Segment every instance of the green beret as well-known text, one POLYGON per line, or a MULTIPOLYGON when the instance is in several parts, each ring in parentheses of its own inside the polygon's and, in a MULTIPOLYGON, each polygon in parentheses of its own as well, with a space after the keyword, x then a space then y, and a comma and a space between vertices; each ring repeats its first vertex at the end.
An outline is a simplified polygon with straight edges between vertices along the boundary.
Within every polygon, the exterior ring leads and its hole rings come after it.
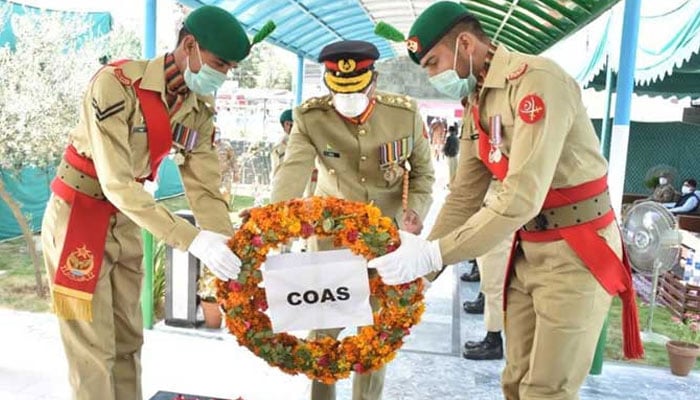
POLYGON ((249 39, 244 29, 232 14, 218 7, 212 6, 202 6, 191 12, 186 19, 184 23, 185 28, 193 35, 201 47, 226 61, 230 61, 240 62, 249 54, 251 46, 249 39))
POLYGON ((286 109, 288 110, 283 111, 280 116, 280 123, 282 124, 286 121, 293 121, 292 112, 292 110, 290 109, 286 109))
POLYGON ((411 28, 406 42, 409 56, 415 63, 419 64, 424 55, 432 49, 458 22, 476 18, 469 12, 464 4, 448 1, 442 1, 433 4, 424 10, 413 24, 411 28))

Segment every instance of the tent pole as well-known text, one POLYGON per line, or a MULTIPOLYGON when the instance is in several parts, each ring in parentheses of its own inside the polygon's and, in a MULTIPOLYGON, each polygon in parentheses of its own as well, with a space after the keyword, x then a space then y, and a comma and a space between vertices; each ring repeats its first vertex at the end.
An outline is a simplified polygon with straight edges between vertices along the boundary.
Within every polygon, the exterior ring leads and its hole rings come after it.
POLYGON ((601 136, 601 154, 608 160, 610 160, 610 113, 612 97, 612 69, 610 63, 610 56, 606 54, 606 76, 605 91, 606 99, 602 121, 601 136))
POLYGON ((301 105, 302 100, 303 89, 304 67, 304 58, 301 54, 297 54, 297 71, 295 93, 295 106, 301 105))
POLYGON ((612 205, 619 217, 621 213, 622 199, 624 190, 625 176, 629 138, 631 100, 634 86, 634 77, 638 40, 641 0, 625 0, 624 15, 618 75, 616 86, 616 100, 613 126, 611 135, 610 156, 610 162, 608 180, 612 205))
POLYGON ((142 54, 144 58, 149 59, 155 57, 156 37, 156 6, 157 0, 145 0, 144 31, 142 54))
MULTIPOLYGON (((144 279, 141 296, 144 329, 153 329, 153 314, 154 310, 153 291, 154 268, 153 251, 153 236, 147 230, 142 229, 144 251, 143 255, 144 279)), ((146 59, 155 57, 156 8, 156 0, 145 0, 144 35, 142 54, 146 59)))

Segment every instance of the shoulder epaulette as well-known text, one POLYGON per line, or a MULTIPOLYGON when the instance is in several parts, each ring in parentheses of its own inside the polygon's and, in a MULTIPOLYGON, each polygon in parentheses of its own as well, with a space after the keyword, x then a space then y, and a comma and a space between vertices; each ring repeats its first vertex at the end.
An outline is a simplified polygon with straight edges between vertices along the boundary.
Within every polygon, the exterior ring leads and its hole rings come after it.
POLYGON ((514 69, 511 70, 506 77, 507 80, 511 81, 519 78, 525 74, 528 68, 528 64, 525 62, 521 62, 521 63, 517 65, 514 69))
POLYGON ((108 64, 105 69, 113 74, 119 82, 126 86, 129 86, 142 77, 145 71, 148 61, 146 60, 127 60, 129 61, 124 61, 113 64, 108 64))
POLYGON ((332 100, 330 95, 323 96, 317 97, 312 97, 304 101, 299 107, 300 111, 304 113, 314 109, 329 109, 333 107, 332 100))
POLYGON ((379 93, 375 95, 377 102, 390 106, 406 109, 412 111, 416 111, 416 103, 410 96, 387 93, 379 93))

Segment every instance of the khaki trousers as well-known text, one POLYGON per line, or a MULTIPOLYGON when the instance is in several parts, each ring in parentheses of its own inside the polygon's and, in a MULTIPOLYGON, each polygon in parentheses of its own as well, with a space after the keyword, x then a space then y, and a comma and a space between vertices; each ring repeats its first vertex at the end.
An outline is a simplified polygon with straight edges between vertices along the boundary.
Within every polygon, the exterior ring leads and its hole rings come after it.
MULTIPOLYGON (((386 370, 386 365, 380 369, 372 372, 363 374, 353 373, 353 377, 352 400, 381 400, 386 370)), ((336 391, 335 384, 328 385, 312 379, 311 392, 311 400, 336 400, 336 391)), ((319 251, 335 249, 330 239, 319 239, 312 237, 308 241, 310 251, 319 251)), ((331 329, 312 330, 309 334, 309 339, 313 340, 327 335, 336 339, 344 328, 333 328, 331 329)), ((372 296, 370 299, 372 309, 376 311, 378 305, 372 296)))
MULTIPOLYGON (((386 365, 380 369, 369 373, 359 374, 353 373, 352 400, 381 400, 386 370, 386 365)), ((336 391, 335 384, 327 385, 313 379, 311 387, 311 400, 336 400, 336 391)), ((325 336, 338 337, 343 328, 338 328, 334 329, 312 330, 309 335, 309 339, 316 339, 325 336)))
MULTIPOLYGON (((578 399, 578 392, 590 368, 601 329, 611 303, 611 296, 607 293, 577 256, 564 241, 540 243, 523 242, 516 257, 514 269, 507 292, 507 307, 505 323, 506 347, 506 365, 502 375, 502 389, 507 400, 522 399, 554 399, 569 400, 578 399)), ((614 224, 601 230, 600 235, 605 238, 617 255, 621 256, 621 243, 618 227, 614 224)))
POLYGON ((486 254, 477 258, 477 264, 480 274, 480 289, 484 294, 485 298, 484 317, 484 321, 487 332, 499 332, 503 330, 503 290, 507 264, 512 242, 512 236, 510 238, 500 243, 486 254))
MULTIPOLYGON (((75 400, 138 400, 142 399, 140 353, 143 342, 143 334, 140 295, 143 275, 142 266, 142 247, 140 229, 123 214, 119 213, 111 218, 102 265, 92 303, 92 322, 59 319, 59 327, 69 367, 69 379, 75 400)), ((44 259, 50 281, 52 283, 65 238, 70 206, 60 198, 52 195, 47 205, 42 225, 42 240, 44 259)))

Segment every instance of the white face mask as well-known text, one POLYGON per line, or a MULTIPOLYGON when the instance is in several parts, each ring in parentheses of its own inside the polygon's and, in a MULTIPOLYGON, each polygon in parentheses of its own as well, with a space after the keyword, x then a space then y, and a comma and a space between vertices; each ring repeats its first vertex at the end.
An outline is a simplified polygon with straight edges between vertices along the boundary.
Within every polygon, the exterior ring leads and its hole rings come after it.
POLYGON ((369 98, 366 93, 371 89, 371 85, 368 89, 362 92, 354 93, 333 93, 333 105, 337 112, 348 118, 353 118, 362 114, 367 108, 369 104, 369 98))
POLYGON ((659 184, 662 185, 666 185, 668 182, 667 178, 661 177, 659 179, 659 184))
POLYGON ((689 194, 693 192, 692 188, 688 186, 684 185, 681 190, 682 194, 689 194))
POLYGON ((433 87, 443 94, 455 100, 460 100, 470 95, 474 90, 477 84, 477 80, 473 73, 473 60, 472 55, 469 56, 470 68, 469 74, 467 78, 460 78, 456 70, 456 65, 459 48, 459 40, 457 40, 455 44, 455 55, 453 61, 453 68, 442 72, 428 79, 433 87))

